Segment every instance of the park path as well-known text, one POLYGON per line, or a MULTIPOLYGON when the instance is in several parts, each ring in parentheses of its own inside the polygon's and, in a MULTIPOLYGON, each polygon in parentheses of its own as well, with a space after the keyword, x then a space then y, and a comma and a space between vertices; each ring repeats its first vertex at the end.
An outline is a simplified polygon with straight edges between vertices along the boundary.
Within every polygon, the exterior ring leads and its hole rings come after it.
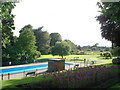
POLYGON ((99 61, 100 63, 98 64, 101 64, 109 62, 109 61, 97 60, 94 61, 99 61))

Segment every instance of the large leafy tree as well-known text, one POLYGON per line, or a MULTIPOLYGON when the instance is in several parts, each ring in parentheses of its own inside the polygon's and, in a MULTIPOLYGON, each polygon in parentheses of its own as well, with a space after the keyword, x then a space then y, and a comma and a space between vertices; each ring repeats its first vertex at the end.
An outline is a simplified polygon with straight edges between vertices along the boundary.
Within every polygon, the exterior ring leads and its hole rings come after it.
POLYGON ((77 48, 77 44, 76 46, 72 41, 68 40, 65 40, 68 44, 70 47, 70 51, 71 49, 70 54, 76 54, 78 50, 77 48))
POLYGON ((100 12, 102 13, 98 16, 97 15, 97 19, 101 25, 101 33, 102 37, 112 42, 112 46, 119 46, 120 48, 120 7, 119 9, 120 5, 120 2, 108 2, 100 3, 98 2, 97 4, 101 10, 100 12))
MULTIPOLYGON (((111 15, 110 20, 114 22, 115 22, 120 25, 120 16, 119 18, 120 14, 119 11, 120 13, 120 2, 106 2, 108 3, 105 2, 103 3, 102 4, 103 8, 102 6, 102 10, 105 16, 106 15, 111 15)), ((99 4, 98 4, 99 6, 101 5, 99 4)))
POLYGON ((51 33, 50 36, 51 40, 50 41, 50 46, 55 46, 56 42, 57 42, 60 41, 58 42, 62 41, 62 38, 60 34, 58 33, 51 33))
POLYGON ((32 30, 33 28, 31 24, 27 24, 29 25, 25 25, 19 32, 20 33, 26 29, 28 29, 32 30))
POLYGON ((19 49, 19 53, 18 51, 20 58, 20 60, 28 60, 29 58, 29 60, 37 58, 40 54, 39 50, 38 52, 37 50, 37 46, 35 46, 36 42, 36 38, 33 32, 31 32, 33 31, 27 28, 25 28, 20 34, 20 35, 17 42, 17 49, 19 49))
POLYGON ((15 3, 9 2, 5 2, 1 3, 0 9, 1 13, 1 17, 0 15, 1 19, 2 24, 1 22, 2 28, 1 26, 2 30, 2 48, 6 48, 7 46, 12 44, 13 42, 13 34, 12 30, 15 30, 14 23, 14 19, 13 21, 14 15, 10 12, 12 12, 12 8, 13 10, 15 6, 15 3))
POLYGON ((44 55, 49 53, 50 45, 50 36, 48 32, 46 31, 42 31, 43 26, 41 27, 40 27, 37 29, 33 29, 34 34, 36 37, 36 45, 38 48, 36 49, 42 53, 40 54, 43 54, 44 55))
POLYGON ((1 44, 2 48, 2 61, 7 61, 10 57, 11 51, 12 53, 14 49, 12 48, 14 44, 15 43, 14 40, 13 32, 11 31, 15 30, 14 23, 14 19, 13 21, 14 15, 12 13, 12 9, 14 9, 15 5, 16 7, 15 3, 11 2, 0 2, 0 14, 1 12, 0 17, 1 18, 0 22, 1 20, 0 25, 0 36, 2 36, 2 41, 1 39, 2 43, 2 46, 1 44), (1 32, 2 30, 2 34, 1 32), (10 46, 11 48, 9 48, 10 46))
POLYGON ((58 42, 54 45, 56 46, 53 46, 51 51, 52 55, 57 55, 62 56, 63 59, 63 56, 69 55, 70 53, 70 47, 67 42, 63 41, 62 42, 58 42))

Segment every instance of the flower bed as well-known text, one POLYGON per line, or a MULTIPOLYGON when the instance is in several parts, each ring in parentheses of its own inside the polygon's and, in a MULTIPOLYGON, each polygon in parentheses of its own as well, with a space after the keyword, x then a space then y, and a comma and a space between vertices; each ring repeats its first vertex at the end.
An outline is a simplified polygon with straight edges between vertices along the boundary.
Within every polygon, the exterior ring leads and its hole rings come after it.
POLYGON ((70 69, 72 70, 66 70, 59 72, 52 72, 44 74, 43 73, 43 77, 44 81, 35 83, 28 84, 24 87, 30 87, 34 88, 35 86, 35 88, 40 87, 45 88, 45 87, 49 88, 53 87, 51 88, 81 88, 88 87, 86 88, 101 84, 102 83, 105 81, 110 79, 111 78, 118 77, 120 74, 120 66, 111 66, 100 65, 98 66, 93 66, 81 68, 75 68, 74 70, 70 69))

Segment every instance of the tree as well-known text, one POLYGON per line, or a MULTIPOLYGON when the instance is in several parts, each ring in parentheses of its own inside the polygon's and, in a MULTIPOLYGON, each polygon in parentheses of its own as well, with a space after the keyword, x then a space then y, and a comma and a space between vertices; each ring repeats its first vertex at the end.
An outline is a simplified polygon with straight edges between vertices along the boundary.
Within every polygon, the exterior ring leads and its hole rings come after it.
POLYGON ((115 46, 115 47, 118 46, 120 47, 120 36, 119 38, 120 34, 120 16, 119 18, 120 14, 120 10, 119 5, 120 7, 120 2, 116 2, 112 3, 114 2, 110 3, 112 2, 108 3, 109 2, 99 3, 98 1, 97 6, 98 4, 99 8, 101 8, 101 12, 100 10, 101 14, 98 16, 97 17, 97 22, 98 20, 101 25, 101 33, 102 37, 112 42, 112 47, 115 46))
POLYGON ((52 55, 57 55, 62 56, 63 59, 63 56, 71 54, 70 53, 70 47, 67 42, 63 41, 62 42, 58 42, 54 45, 56 46, 53 46, 51 51, 52 55))
POLYGON ((8 52, 9 47, 13 47, 14 43, 14 41, 13 32, 11 31, 15 30, 14 23, 14 18, 13 20, 14 16, 11 12, 12 12, 12 8, 13 10, 16 5, 14 4, 16 3, 10 2, 3 2, 1 3, 0 1, 0 14, 1 12, 0 16, 1 20, 0 25, 1 30, 0 28, 0 33, 2 37, 2 41, 1 39, 2 43, 2 46, 1 44, 2 48, 2 61, 6 61, 10 58, 9 55, 11 52, 8 52))
POLYGON ((81 46, 79 45, 77 46, 78 50, 81 50, 81 46))
POLYGON ((115 56, 119 57, 120 55, 120 47, 116 47, 112 50, 112 54, 115 56))
POLYGON ((57 42, 60 41, 58 42, 62 41, 62 38, 60 34, 58 33, 51 33, 50 36, 51 40, 50 41, 50 46, 55 46, 56 42, 57 42))
POLYGON ((120 2, 106 2, 108 3, 103 2, 102 4, 103 4, 102 10, 104 14, 104 15, 108 16, 106 15, 111 15, 110 20, 114 22, 115 22, 120 25, 120 16, 119 18, 120 14, 119 11, 120 13, 120 2))
POLYGON ((30 29, 26 28, 20 33, 20 35, 17 42, 17 47, 19 50, 19 56, 21 57, 20 60, 25 60, 36 59, 39 55, 40 57, 40 52, 37 51, 37 46, 35 46, 36 42, 36 36, 35 38, 34 34, 30 29))
POLYGON ((41 27, 40 27, 37 29, 33 29, 32 32, 33 30, 35 37, 36 35, 36 46, 38 47, 37 50, 41 52, 42 55, 48 54, 49 53, 50 45, 50 36, 48 32, 46 31, 42 31, 43 26, 41 27))
POLYGON ((72 41, 68 40, 65 40, 65 42, 67 42, 70 47, 70 51, 71 49, 70 54, 76 54, 78 50, 77 48, 77 44, 76 46, 72 41))
POLYGON ((23 30, 28 29, 32 30, 33 28, 34 27, 30 24, 26 25, 19 31, 20 34, 23 30))
POLYGON ((6 48, 7 46, 12 44, 13 42, 13 34, 12 30, 15 30, 14 23, 14 19, 13 21, 14 16, 11 12, 13 11, 11 10, 15 7, 15 3, 9 2, 3 2, 0 7, 1 13, 1 17, 2 25, 1 23, 2 27, 2 49, 6 48))
POLYGON ((3 57, 2 62, 15 61, 20 59, 18 51, 20 50, 14 45, 15 46, 10 46, 6 47, 6 49, 3 55, 3 57))
POLYGON ((92 46, 91 47, 92 50, 94 51, 98 50, 98 45, 100 44, 97 43, 92 46))

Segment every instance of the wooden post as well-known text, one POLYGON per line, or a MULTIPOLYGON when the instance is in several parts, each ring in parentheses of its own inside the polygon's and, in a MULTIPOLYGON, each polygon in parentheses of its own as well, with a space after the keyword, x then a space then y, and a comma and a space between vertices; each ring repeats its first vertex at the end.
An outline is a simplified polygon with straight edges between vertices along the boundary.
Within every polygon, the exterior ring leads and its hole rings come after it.
POLYGON ((1 76, 1 77, 3 81, 3 73, 1 76))

